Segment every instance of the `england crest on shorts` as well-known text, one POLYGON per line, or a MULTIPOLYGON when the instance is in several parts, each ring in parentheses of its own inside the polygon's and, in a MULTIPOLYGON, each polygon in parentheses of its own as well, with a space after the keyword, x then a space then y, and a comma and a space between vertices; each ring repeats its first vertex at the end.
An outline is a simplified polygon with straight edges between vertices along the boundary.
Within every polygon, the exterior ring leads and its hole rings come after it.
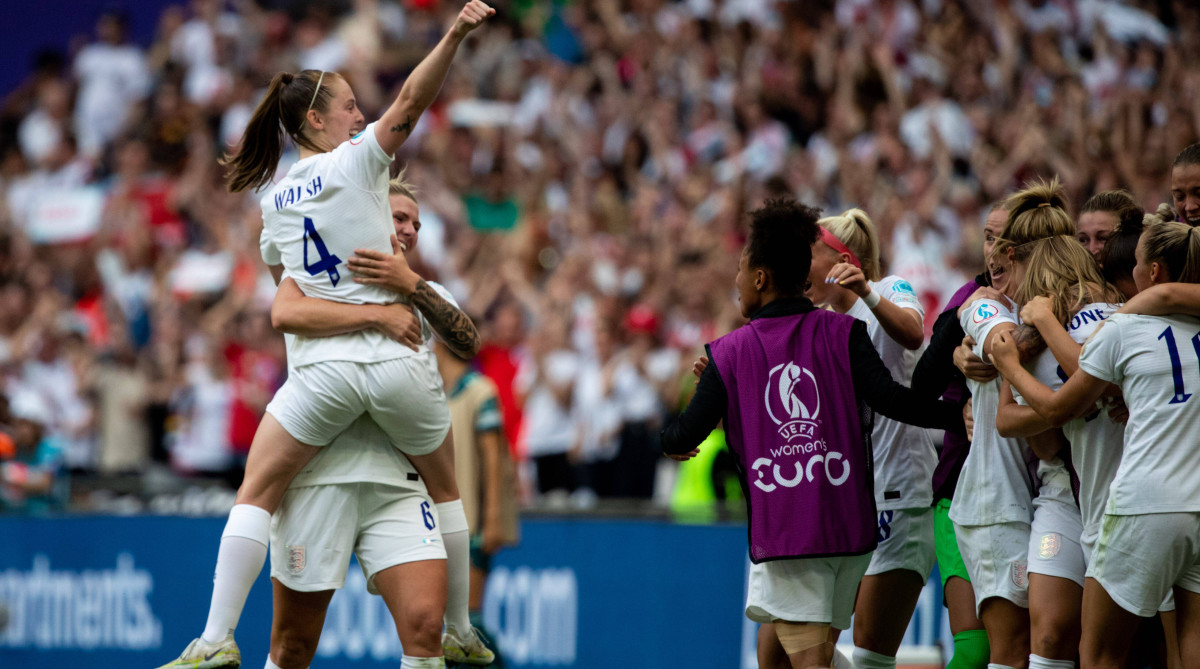
POLYGON ((1019 560, 1011 563, 1011 579, 1013 584, 1020 589, 1028 589, 1028 579, 1027 562, 1024 560, 1019 560))
POLYGON ((306 547, 302 545, 298 546, 286 545, 287 553, 287 568, 289 573, 293 575, 298 575, 306 568, 306 547))

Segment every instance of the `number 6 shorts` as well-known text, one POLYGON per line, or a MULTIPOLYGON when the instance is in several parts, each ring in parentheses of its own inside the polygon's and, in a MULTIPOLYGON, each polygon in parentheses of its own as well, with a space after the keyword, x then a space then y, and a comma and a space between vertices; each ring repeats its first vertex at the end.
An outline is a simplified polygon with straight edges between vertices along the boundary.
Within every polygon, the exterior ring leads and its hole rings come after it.
POLYGON ((353 552, 357 556, 371 594, 378 594, 374 581, 375 575, 392 566, 423 560, 445 560, 446 554, 438 526, 436 508, 424 493, 410 489, 375 483, 349 483, 320 485, 289 489, 272 518, 270 544, 271 576, 293 591, 312 592, 342 588, 353 552))
POLYGON ((365 412, 384 431, 393 445, 407 455, 426 455, 440 446, 450 428, 450 417, 442 382, 432 354, 417 354, 412 356, 377 362, 326 361, 301 366, 290 370, 288 378, 265 409, 290 435, 302 443, 315 446, 325 446, 365 412))

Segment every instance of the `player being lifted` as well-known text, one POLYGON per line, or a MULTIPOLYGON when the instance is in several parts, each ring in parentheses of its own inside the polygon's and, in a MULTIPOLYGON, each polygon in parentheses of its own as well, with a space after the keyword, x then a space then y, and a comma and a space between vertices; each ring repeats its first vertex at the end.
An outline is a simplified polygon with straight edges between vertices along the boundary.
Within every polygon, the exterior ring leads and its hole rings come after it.
MULTIPOLYGON (((286 270, 307 296, 343 303, 388 304, 398 300, 392 291, 351 279, 345 261, 357 248, 390 255, 392 230, 388 196, 388 171, 395 152, 409 136, 421 114, 434 101, 458 48, 467 34, 495 12, 480 0, 470 0, 449 31, 412 73, 393 102, 376 123, 366 125, 349 84, 335 72, 278 73, 250 120, 240 149, 227 161, 231 168, 230 189, 237 192, 270 184, 283 151, 285 132, 300 148, 300 160, 261 199, 264 223, 260 247, 277 281, 286 270)), ((265 562, 271 516, 293 478, 317 452, 365 412, 419 470, 436 502, 457 501, 452 450, 439 448, 449 429, 449 416, 440 382, 414 382, 428 371, 424 357, 375 329, 322 338, 296 337, 288 351, 292 374, 270 403, 252 444, 245 476, 221 539, 208 618, 204 631, 170 667, 239 667, 241 658, 232 637, 249 590, 265 562)), ((462 603, 447 601, 448 628, 468 631, 466 560, 450 559, 450 582, 455 581, 454 564, 462 562, 462 603)), ((461 526, 463 552, 469 549, 461 503, 444 506, 440 520, 443 528, 461 526)))

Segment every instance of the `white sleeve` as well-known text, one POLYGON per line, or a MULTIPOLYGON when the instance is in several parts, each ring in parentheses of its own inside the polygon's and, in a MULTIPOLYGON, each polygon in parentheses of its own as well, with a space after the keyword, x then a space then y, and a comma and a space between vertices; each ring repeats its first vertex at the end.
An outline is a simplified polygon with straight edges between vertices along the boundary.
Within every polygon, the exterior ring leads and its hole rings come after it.
POLYGON ((1119 319, 1110 319, 1103 322, 1084 344, 1080 352, 1079 367, 1095 378, 1118 384, 1123 380, 1123 372, 1118 366, 1121 356, 1121 331, 1119 319))
POLYGON ((983 347, 987 337, 993 328, 1002 323, 1008 323, 1017 324, 1017 317, 1007 306, 994 300, 980 299, 972 303, 960 316, 960 323, 965 333, 973 338, 976 342, 975 354, 986 362, 987 358, 983 353, 983 347))
POLYGON ((269 266, 275 266, 283 264, 281 254, 273 242, 269 234, 268 229, 265 224, 260 234, 260 254, 265 264, 269 266))
POLYGON ((879 283, 879 292, 882 299, 887 299, 900 307, 916 311, 924 320, 924 308, 910 283, 899 277, 888 277, 879 283))
POLYGON ((374 130, 375 123, 371 123, 360 133, 337 147, 333 152, 333 163, 342 174, 353 184, 363 189, 372 190, 377 186, 380 180, 386 181, 393 157, 385 152, 379 143, 374 130))

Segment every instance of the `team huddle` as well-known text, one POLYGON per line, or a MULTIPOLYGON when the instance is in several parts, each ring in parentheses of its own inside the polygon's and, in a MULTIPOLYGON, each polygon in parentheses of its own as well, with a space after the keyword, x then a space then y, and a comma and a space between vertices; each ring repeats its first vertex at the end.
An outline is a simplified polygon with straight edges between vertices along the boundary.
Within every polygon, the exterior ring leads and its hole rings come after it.
MULTIPOLYGON (((684 461, 722 420, 741 469, 748 507, 751 568, 745 613, 760 624, 760 667, 838 667, 834 643, 854 615, 854 667, 891 667, 922 588, 937 560, 954 635, 953 667, 1126 667, 1140 619, 1162 614, 1165 643, 1149 664, 1200 668, 1200 467, 1191 456, 1200 422, 1200 297, 1200 145, 1180 153, 1172 172, 1173 203, 1148 216, 1122 190, 1098 193, 1073 220, 1058 182, 1036 182, 994 206, 985 226, 986 271, 955 294, 925 341, 923 306, 904 277, 883 275, 880 240, 868 213, 855 209, 829 218, 791 200, 771 200, 753 213, 735 284, 746 325, 711 343, 696 365, 697 391, 688 408, 662 432, 664 452, 684 461)), ((472 0, 377 122, 366 124, 347 81, 334 72, 279 73, 250 121, 241 148, 227 160, 233 192, 263 188, 261 252, 278 285, 271 322, 287 335, 289 376, 265 411, 218 552, 211 608, 204 631, 170 667, 204 669, 241 665, 233 634, 249 591, 270 553, 276 607, 267 669, 309 666, 333 590, 342 586, 352 552, 392 613, 404 650, 402 669, 492 662, 468 617, 468 513, 460 499, 446 395, 433 349, 464 360, 478 352, 479 335, 447 291, 416 276, 404 260, 419 230, 416 197, 402 179, 388 180, 394 155, 437 94, 462 39, 495 11, 472 0), (286 134, 300 149, 300 159, 274 184, 286 134)))
POLYGON ((1190 400, 1200 382, 1200 210, 1200 144, 1181 152, 1172 169, 1172 202, 1147 215, 1124 190, 1100 192, 1087 201, 1077 223, 1058 181, 1037 181, 993 206, 984 228, 986 271, 956 291, 924 342, 922 306, 903 277, 881 275, 878 237, 867 213, 855 209, 827 219, 791 200, 774 200, 754 211, 736 282, 745 326, 711 343, 696 364, 697 390, 686 411, 662 433, 665 453, 687 461, 708 430, 723 422, 742 471, 750 518, 750 571, 745 614, 761 624, 757 654, 762 667, 850 667, 833 645, 854 614, 854 668, 895 667, 897 651, 925 580, 937 561, 955 640, 951 668, 1184 667, 1200 667, 1200 467, 1193 456, 1200 430, 1200 405, 1190 400), (925 427, 945 430, 940 454, 925 427), (1158 636, 1149 619, 1162 615, 1158 636))

